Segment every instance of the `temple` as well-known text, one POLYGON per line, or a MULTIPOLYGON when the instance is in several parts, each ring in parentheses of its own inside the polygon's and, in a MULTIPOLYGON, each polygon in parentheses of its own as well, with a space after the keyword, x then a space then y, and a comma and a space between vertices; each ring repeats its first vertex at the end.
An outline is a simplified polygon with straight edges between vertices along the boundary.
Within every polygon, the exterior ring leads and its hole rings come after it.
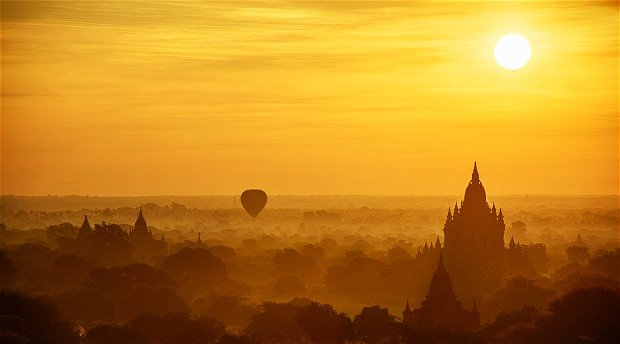
POLYGON ((84 219, 82 224, 79 230, 78 231, 78 238, 82 239, 86 239, 87 238, 91 235, 93 231, 88 219, 87 215, 84 215, 84 219))
POLYGON ((491 208, 487 202, 485 189, 481 181, 476 162, 474 166, 471 179, 465 191, 464 199, 458 207, 456 203, 452 212, 449 208, 443 229, 444 235, 444 255, 446 267, 452 274, 455 289, 460 297, 472 297, 490 292, 501 284, 504 274, 504 235, 505 229, 504 216, 500 207, 499 212, 494 203, 491 208))
POLYGON ((403 312, 403 323, 414 328, 427 330, 442 329, 448 329, 456 331, 471 331, 476 329, 480 326, 479 314, 474 301, 472 310, 464 309, 454 293, 451 278, 444 266, 442 254, 440 254, 438 267, 431 280, 428 293, 426 297, 422 302, 420 307, 411 311, 408 300, 405 309, 403 312))
POLYGON ((133 248, 133 260, 140 262, 150 262, 154 256, 156 256, 166 251, 167 245, 162 234, 161 241, 154 238, 151 230, 149 230, 141 208, 140 209, 134 227, 129 232, 129 239, 133 248))
POLYGON ((138 218, 136 219, 134 228, 129 232, 130 239, 135 240, 141 241, 139 240, 152 240, 153 238, 151 231, 147 229, 147 224, 142 212, 141 207, 139 210, 138 218))
MULTIPOLYGON (((542 255, 546 255, 544 245, 522 245, 511 238, 510 244, 506 248, 504 243, 505 227, 503 210, 496 208, 494 202, 490 207, 487 202, 486 191, 481 181, 477 165, 474 163, 473 171, 465 192, 463 201, 448 209, 443 229, 444 235, 443 249, 439 236, 434 244, 425 242, 423 247, 419 249, 415 259, 418 269, 418 278, 430 280, 442 251, 445 268, 450 271, 456 295, 466 299, 490 294, 502 285, 504 279, 516 276, 522 276, 535 279, 543 269, 537 271, 528 253, 533 250, 542 250, 542 255)), ((425 290, 417 290, 413 293, 423 293, 425 290)))

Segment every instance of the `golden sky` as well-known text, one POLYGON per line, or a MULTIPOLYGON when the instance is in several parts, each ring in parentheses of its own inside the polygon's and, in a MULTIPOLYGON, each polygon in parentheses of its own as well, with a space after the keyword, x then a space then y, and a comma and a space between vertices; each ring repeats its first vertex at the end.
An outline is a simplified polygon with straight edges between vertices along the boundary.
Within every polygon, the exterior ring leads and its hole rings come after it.
POLYGON ((235 194, 247 188, 261 188, 272 194, 462 194, 475 159, 489 194, 619 194, 618 38, 619 12, 618 2, 498 2, 184 1, 2 1, 2 59, 1 192, 5 194, 87 194, 94 195, 235 194), (532 45, 532 60, 523 69, 511 71, 500 68, 492 58, 495 41, 509 33, 523 34, 532 45))

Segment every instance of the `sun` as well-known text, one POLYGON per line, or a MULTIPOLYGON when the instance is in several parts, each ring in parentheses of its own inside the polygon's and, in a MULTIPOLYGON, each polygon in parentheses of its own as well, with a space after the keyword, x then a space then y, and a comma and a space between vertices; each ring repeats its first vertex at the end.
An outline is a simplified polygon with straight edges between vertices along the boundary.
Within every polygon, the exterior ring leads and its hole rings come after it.
POLYGON ((520 69, 528 63, 531 57, 531 47, 527 39, 520 35, 516 34, 512 34, 502 37, 496 44, 494 50, 495 61, 502 67, 509 70, 513 70, 520 69))

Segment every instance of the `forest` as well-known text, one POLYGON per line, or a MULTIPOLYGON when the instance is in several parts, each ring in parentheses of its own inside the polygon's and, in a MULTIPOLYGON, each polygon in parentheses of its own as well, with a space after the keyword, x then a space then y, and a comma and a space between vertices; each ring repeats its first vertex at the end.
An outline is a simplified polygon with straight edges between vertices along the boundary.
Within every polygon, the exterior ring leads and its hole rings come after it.
POLYGON ((406 303, 417 309, 426 297, 445 239, 442 228, 446 212, 458 197, 275 196, 254 222, 232 196, 193 198, 140 198, 28 197, 2 196, 0 234, 0 340, 4 343, 428 343, 617 343, 620 339, 620 244, 618 236, 619 215, 617 197, 489 197, 502 206, 506 224, 504 240, 507 252, 518 252, 525 262, 517 264, 490 292, 478 292, 473 300, 456 290, 456 296, 465 308, 477 307, 481 325, 474 330, 422 329, 409 326, 402 319, 406 303), (139 213, 146 222, 144 232, 139 232, 139 213))

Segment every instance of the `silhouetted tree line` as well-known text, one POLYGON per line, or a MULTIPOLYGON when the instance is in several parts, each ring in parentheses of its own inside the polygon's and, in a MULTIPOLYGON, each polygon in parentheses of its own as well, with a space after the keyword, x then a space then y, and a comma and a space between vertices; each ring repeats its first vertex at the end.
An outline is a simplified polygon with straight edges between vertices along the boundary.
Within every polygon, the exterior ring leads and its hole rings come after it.
MULTIPOLYGON (((426 291, 440 248, 410 238, 372 235, 362 229, 325 235, 305 236, 243 228, 227 228, 189 238, 182 235, 151 239, 159 244, 156 250, 143 250, 141 255, 134 254, 141 249, 128 237, 128 226, 108 223, 96 224, 90 233, 68 223, 59 223, 43 231, 21 232, 0 227, 0 285, 3 289, 0 299, 0 342, 133 343, 478 343, 539 343, 543 342, 618 343, 618 301, 620 265, 620 251, 574 244, 563 245, 553 251, 562 254, 559 268, 551 267, 548 277, 515 276, 504 280, 493 292, 478 299, 483 328, 471 333, 414 330, 405 326, 389 311, 403 307, 405 298, 419 299, 426 291), (18 242, 7 246, 3 235, 7 233, 18 242)), ((521 248, 540 269, 550 268, 544 244, 521 244, 521 248)), ((329 213, 312 212, 313 221, 303 231, 317 229, 325 215, 338 224, 329 213)), ((365 209, 358 212, 373 217, 375 210, 365 209)), ((187 213, 187 208, 174 206, 175 213, 187 213)), ((230 218, 222 212, 221 219, 230 218)), ((514 229, 523 229, 520 223, 514 229)))
POLYGON ((338 313, 330 304, 323 304, 305 299, 294 299, 287 303, 264 302, 252 317, 247 327, 235 334, 226 332, 226 327, 219 321, 206 316, 191 316, 188 311, 155 313, 151 312, 141 313, 126 322, 100 323, 94 324, 84 332, 73 322, 63 319, 52 301, 45 297, 33 297, 9 290, 0 290, 0 340, 5 343, 241 343, 447 343, 617 343, 620 339, 620 293, 601 287, 575 290, 553 301, 543 313, 529 306, 514 310, 501 312, 495 319, 480 331, 468 333, 459 333, 446 330, 423 331, 403 326, 385 309, 378 306, 366 307, 353 320, 343 313, 338 313))

